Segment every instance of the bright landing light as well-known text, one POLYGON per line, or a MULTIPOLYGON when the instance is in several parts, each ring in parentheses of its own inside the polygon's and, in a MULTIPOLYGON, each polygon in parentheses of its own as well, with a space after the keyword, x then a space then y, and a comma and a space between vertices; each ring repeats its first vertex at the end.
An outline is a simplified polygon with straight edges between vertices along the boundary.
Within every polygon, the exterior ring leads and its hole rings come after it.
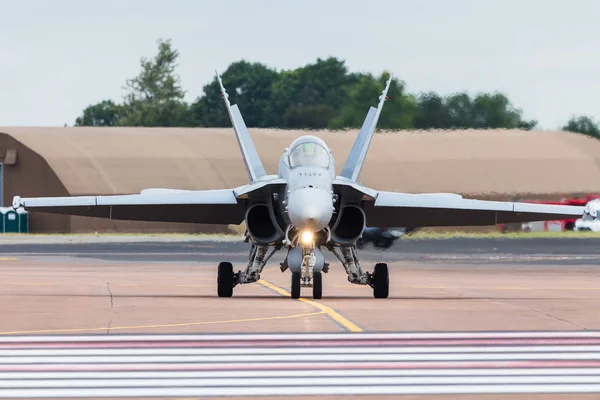
POLYGON ((308 231, 302 232, 301 239, 304 244, 308 244, 312 243, 313 239, 313 233, 308 231))

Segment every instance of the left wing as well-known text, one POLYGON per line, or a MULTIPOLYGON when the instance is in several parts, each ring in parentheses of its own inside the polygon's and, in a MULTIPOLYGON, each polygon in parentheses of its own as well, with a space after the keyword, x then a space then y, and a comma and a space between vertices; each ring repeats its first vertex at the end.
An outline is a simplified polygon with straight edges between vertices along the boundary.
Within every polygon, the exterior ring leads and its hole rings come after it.
POLYGON ((513 202, 490 201, 471 199, 466 199, 457 194, 409 194, 379 191, 373 201, 366 201, 364 207, 368 226, 387 227, 405 226, 416 227, 453 226, 477 226, 494 225, 503 223, 556 220, 580 218, 584 215, 584 207, 573 206, 551 205, 513 202))
POLYGON ((147 189, 140 194, 124 195, 96 196, 22 198, 17 196, 13 200, 13 208, 23 207, 29 211, 36 211, 57 214, 62 214, 124 220, 201 223, 210 224, 239 224, 244 220, 245 206, 237 197, 235 189, 195 191, 182 191, 166 189, 147 189))

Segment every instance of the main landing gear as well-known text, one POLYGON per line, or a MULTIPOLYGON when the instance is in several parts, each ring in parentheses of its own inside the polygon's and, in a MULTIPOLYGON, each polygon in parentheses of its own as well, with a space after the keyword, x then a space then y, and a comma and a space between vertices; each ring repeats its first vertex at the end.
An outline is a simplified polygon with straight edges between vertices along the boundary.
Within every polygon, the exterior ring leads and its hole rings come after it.
MULTIPOLYGON (((281 265, 282 272, 289 268, 291 272, 291 279, 290 286, 291 298, 296 299, 300 298, 302 287, 312 287, 312 298, 317 299, 322 299, 323 283, 322 274, 328 272, 329 264, 324 262, 323 256, 320 250, 311 245, 297 247, 290 250, 286 259, 281 265)), ((267 255, 269 246, 253 244, 250 253, 250 261, 245 271, 233 272, 233 265, 229 262, 221 262, 218 267, 217 290, 219 297, 233 297, 233 288, 239 284, 254 283, 260 279, 260 274, 269 259, 281 247, 276 247, 267 255)), ((373 273, 363 272, 357 254, 356 246, 340 246, 341 255, 334 247, 328 248, 341 262, 347 274, 349 283, 372 286, 374 298, 389 298, 389 275, 387 263, 376 263, 373 273)))
POLYGON ((333 248, 330 249, 333 253, 341 262, 348 275, 348 282, 361 285, 368 285, 372 287, 374 298, 387 298, 389 295, 389 275, 387 263, 377 263, 373 273, 364 272, 361 267, 357 252, 356 246, 340 246, 341 255, 333 248))
POLYGON ((219 297, 231 297, 233 293, 233 288, 239 284, 253 283, 260 281, 260 274, 267 262, 280 247, 276 247, 268 254, 269 245, 258 245, 253 243, 249 255, 249 262, 245 271, 233 272, 233 265, 229 262, 221 262, 218 267, 217 286, 217 293, 219 297))

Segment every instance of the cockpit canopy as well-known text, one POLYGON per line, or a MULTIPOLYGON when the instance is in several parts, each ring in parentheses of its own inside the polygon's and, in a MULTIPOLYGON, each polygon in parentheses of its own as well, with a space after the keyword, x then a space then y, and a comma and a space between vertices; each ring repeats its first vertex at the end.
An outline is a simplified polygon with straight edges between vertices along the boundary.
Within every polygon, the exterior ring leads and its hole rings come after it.
POLYGON ((289 154, 289 159, 290 167, 293 168, 300 166, 316 166, 328 168, 330 163, 330 157, 328 152, 324 147, 317 143, 313 142, 303 142, 294 147, 289 154))

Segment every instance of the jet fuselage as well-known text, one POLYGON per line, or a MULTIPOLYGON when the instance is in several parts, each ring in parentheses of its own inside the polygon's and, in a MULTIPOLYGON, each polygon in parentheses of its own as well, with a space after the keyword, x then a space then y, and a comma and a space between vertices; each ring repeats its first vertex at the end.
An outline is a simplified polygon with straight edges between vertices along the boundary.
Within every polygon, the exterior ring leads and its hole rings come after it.
POLYGON ((306 135, 295 140, 284 152, 280 159, 278 177, 288 181, 283 203, 290 223, 299 231, 315 233, 324 229, 330 222, 333 215, 334 206, 333 201, 333 187, 332 183, 336 176, 335 161, 330 150, 324 141, 316 136, 306 135))

